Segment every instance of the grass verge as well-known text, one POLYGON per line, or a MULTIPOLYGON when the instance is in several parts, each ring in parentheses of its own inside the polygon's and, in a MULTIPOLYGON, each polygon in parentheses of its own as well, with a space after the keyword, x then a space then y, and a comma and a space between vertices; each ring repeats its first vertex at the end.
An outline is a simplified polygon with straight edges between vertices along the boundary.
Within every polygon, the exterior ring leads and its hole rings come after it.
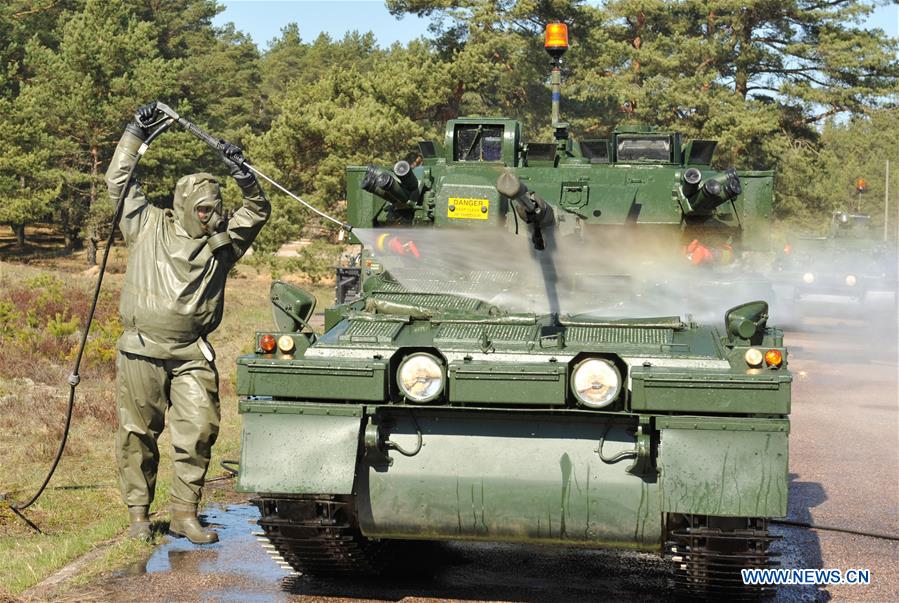
MULTIPOLYGON (((55 263, 44 261, 38 266, 0 262, 0 459, 0 595, 0 599, 16 597, 75 559, 123 533, 127 525, 127 515, 118 493, 114 446, 116 419, 114 388, 114 345, 120 331, 116 312, 122 272, 108 274, 104 283, 104 296, 97 313, 77 395, 69 443, 57 472, 43 496, 24 513, 45 533, 35 533, 8 508, 11 503, 26 501, 40 484, 52 460, 62 432, 68 392, 67 379, 83 318, 97 274, 86 270, 70 257, 55 263)), ((235 390, 237 356, 253 349, 255 331, 272 323, 268 297, 269 270, 238 265, 228 283, 223 324, 209 339, 217 351, 223 421, 210 468, 209 478, 226 474, 218 465, 222 459, 239 457, 240 427, 235 390)), ((112 569, 122 567, 148 554, 153 547, 122 540, 113 542, 101 556, 88 565, 74 582, 80 584, 112 569)), ((171 476, 171 447, 166 431, 160 439, 161 460, 157 493, 151 512, 160 512, 166 507, 171 476)), ((320 301, 320 309, 333 299, 328 282, 309 287, 320 301)), ((207 502, 228 499, 227 488, 209 488, 206 493, 207 502)), ((282 279, 303 282, 304 274, 279 274, 282 279)))

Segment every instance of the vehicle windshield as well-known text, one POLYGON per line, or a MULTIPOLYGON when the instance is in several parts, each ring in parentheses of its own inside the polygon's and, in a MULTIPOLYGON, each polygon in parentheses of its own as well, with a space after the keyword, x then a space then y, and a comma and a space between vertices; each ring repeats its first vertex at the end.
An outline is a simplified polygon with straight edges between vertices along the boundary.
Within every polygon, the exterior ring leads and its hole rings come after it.
POLYGON ((851 238, 862 239, 871 238, 872 234, 870 228, 870 216, 863 214, 853 214, 849 215, 843 214, 837 214, 834 218, 834 236, 840 238, 851 238))
POLYGON ((636 136, 619 136, 617 142, 617 159, 619 162, 626 161, 656 161, 667 162, 671 161, 670 144, 670 140, 666 137, 636 136))
POLYGON ((592 140, 582 140, 580 143, 581 150, 583 155, 590 160, 590 163, 609 163, 608 150, 608 141, 605 139, 594 139, 592 140))
POLYGON ((455 142, 454 157, 456 161, 500 161, 502 157, 502 147, 503 125, 457 125, 455 131, 455 142))

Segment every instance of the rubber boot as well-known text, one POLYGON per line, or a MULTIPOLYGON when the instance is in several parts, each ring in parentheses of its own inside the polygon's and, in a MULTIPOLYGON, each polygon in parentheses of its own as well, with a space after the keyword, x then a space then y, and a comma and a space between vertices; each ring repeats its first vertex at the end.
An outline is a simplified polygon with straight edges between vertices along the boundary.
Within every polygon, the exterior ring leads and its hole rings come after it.
POLYGON ((169 532, 174 535, 186 537, 191 542, 195 544, 210 544, 218 541, 218 535, 214 530, 203 527, 199 522, 197 515, 197 505, 193 504, 175 503, 171 503, 171 519, 169 527, 169 532))
POLYGON ((129 530, 129 537, 138 540, 145 542, 151 541, 152 537, 152 533, 150 527, 150 521, 148 515, 148 506, 131 506, 128 508, 129 512, 130 527, 129 530))

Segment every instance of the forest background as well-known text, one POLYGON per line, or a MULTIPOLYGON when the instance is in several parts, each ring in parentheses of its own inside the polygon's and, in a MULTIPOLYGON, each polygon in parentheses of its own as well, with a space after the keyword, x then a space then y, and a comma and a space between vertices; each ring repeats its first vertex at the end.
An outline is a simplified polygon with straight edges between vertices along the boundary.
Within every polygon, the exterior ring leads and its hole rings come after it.
MULTIPOLYGON (((541 45, 546 22, 568 22, 572 47, 564 62, 562 113, 576 137, 597 137, 620 124, 646 123, 683 131, 687 136, 718 139, 717 168, 775 169, 776 218, 789 228, 815 232, 827 226, 831 210, 860 208, 882 229, 885 160, 892 159, 891 197, 895 205, 899 188, 899 40, 861 24, 877 3, 848 0, 642 0, 591 2, 560 0, 387 0, 387 8, 397 17, 412 14, 431 19, 428 36, 382 48, 372 33, 353 32, 338 40, 323 34, 308 42, 301 37, 302 24, 285 24, 280 36, 261 48, 232 24, 216 27, 212 20, 224 8, 214 0, 7 0, 0 8, 0 223, 11 227, 21 248, 28 245, 26 225, 48 221, 63 234, 69 252, 83 246, 92 265, 113 213, 101 179, 123 127, 139 105, 160 98, 206 129, 240 145, 260 168, 322 209, 340 215, 344 210, 343 168, 349 164, 392 163, 414 149, 418 139, 440 139, 444 121, 460 115, 487 114, 518 117, 530 141, 551 139, 547 57, 541 45), (859 198, 854 183, 862 176, 868 190, 859 198)), ((170 131, 158 140, 142 164, 142 181, 153 202, 166 205, 178 176, 200 169, 222 170, 217 158, 186 133, 170 131)), ((257 242, 257 252, 270 253, 318 223, 292 200, 273 194, 274 217, 257 242)), ((889 232, 896 238, 894 213, 889 232)))

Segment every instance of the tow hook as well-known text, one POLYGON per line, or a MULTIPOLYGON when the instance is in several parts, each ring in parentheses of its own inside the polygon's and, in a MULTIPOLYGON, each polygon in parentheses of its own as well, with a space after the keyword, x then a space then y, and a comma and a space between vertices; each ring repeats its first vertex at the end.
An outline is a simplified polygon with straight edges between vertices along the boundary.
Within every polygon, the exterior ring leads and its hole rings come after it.
POLYGON ((651 430, 649 424, 650 417, 640 416, 636 433, 635 452, 635 457, 633 463, 625 470, 632 475, 646 475, 658 473, 652 465, 651 450, 651 430))

